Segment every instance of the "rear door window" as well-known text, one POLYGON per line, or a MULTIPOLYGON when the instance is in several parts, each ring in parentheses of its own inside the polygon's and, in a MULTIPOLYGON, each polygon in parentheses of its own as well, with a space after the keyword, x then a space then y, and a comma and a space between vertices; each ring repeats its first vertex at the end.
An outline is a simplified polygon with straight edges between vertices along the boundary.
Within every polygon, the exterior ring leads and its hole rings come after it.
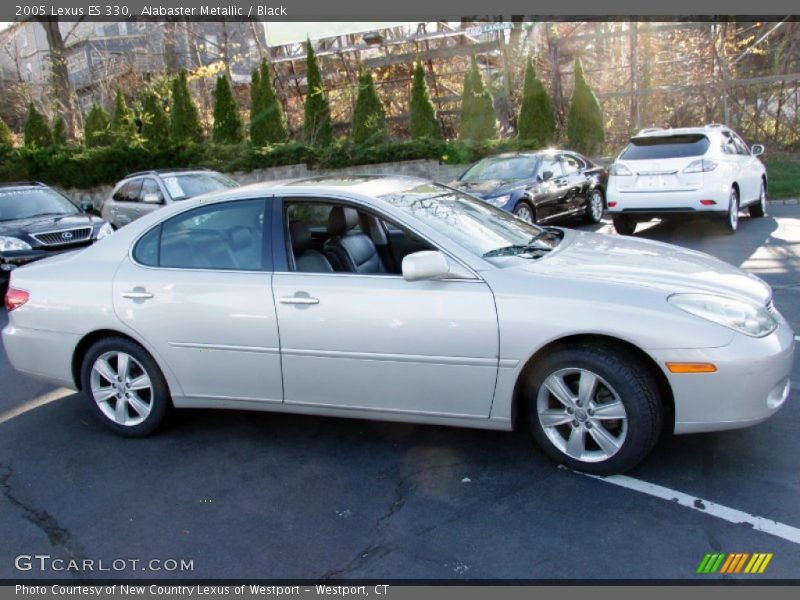
POLYGON ((121 186, 114 195, 113 199, 118 202, 135 202, 139 201, 139 195, 142 184, 142 179, 137 179, 126 183, 121 186))
POLYGON ((650 136, 631 139, 629 144, 620 156, 620 160, 648 160, 695 157, 705 155, 710 145, 710 140, 703 134, 687 134, 685 135, 661 136, 650 136))

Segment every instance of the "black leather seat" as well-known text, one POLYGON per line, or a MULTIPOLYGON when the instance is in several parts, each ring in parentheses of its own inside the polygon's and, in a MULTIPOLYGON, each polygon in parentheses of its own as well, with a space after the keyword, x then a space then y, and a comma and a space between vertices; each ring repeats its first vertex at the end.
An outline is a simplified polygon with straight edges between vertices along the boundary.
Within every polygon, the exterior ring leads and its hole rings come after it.
POLYGON ((333 272, 333 268, 327 258, 321 253, 310 248, 312 238, 311 233, 307 226, 301 221, 291 221, 289 224, 289 232, 295 263, 295 270, 299 272, 307 272, 328 273, 333 272))
POLYGON ((363 233, 351 231, 359 222, 358 212, 354 209, 336 206, 332 208, 328 218, 327 232, 330 237, 325 243, 323 251, 336 271, 369 274, 387 273, 386 269, 371 238, 363 233))

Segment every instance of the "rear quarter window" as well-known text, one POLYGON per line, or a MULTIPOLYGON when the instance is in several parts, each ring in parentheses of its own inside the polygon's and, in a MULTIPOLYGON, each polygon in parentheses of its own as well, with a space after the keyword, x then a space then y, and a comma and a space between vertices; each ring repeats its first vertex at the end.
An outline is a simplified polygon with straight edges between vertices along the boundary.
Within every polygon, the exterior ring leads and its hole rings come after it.
POLYGON ((620 156, 620 160, 639 160, 681 158, 701 156, 705 154, 710 146, 710 140, 704 135, 650 136, 632 139, 620 156))

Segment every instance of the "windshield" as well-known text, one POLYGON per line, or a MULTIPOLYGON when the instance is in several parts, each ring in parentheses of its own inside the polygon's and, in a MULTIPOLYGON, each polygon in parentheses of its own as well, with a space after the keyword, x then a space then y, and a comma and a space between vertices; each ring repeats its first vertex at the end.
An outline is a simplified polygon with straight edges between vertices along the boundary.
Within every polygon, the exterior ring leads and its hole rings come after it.
POLYGON ((461 181, 472 182, 494 180, 503 180, 524 179, 533 177, 536 171, 536 166, 539 158, 535 156, 520 156, 518 157, 499 157, 483 159, 474 165, 461 177, 461 181))
MULTIPOLYGON (((509 213, 505 212, 471 196, 436 183, 413 184, 411 187, 378 197, 414 217, 446 236, 478 256, 483 256, 503 248, 519 248, 521 253, 543 232, 541 228, 518 219, 509 213)), ((543 244, 542 250, 549 249, 543 244)))
POLYGON ((188 199, 203 194, 238 187, 237 183, 228 177, 219 173, 212 172, 202 173, 195 173, 176 175, 163 176, 163 181, 172 199, 176 201, 188 199))
POLYGON ((699 134, 690 134, 686 135, 660 136, 650 136, 632 139, 620 156, 621 160, 637 160, 679 158, 699 156, 704 155, 710 146, 710 141, 706 136, 699 134))
POLYGON ((46 215, 72 215, 79 214, 80 210, 69 200, 54 190, 47 188, 25 188, 21 189, 0 190, 0 221, 9 221, 29 218, 46 215))

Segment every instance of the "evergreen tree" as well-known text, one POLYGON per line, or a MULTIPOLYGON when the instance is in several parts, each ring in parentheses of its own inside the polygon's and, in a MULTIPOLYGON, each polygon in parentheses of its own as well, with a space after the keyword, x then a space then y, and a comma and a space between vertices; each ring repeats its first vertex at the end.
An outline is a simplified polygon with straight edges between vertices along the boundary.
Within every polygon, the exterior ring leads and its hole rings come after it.
POLYGON ((549 96, 542 83, 537 77, 532 62, 529 57, 526 69, 524 81, 522 97, 517 124, 518 136, 519 140, 533 141, 543 146, 548 146, 554 141, 555 133, 555 121, 549 96))
POLYGON ((288 138, 288 130, 283 109, 277 96, 273 85, 268 62, 263 60, 260 69, 253 70, 251 88, 251 108, 250 131, 251 143, 257 146, 263 146, 270 143, 286 142, 288 138))
POLYGON ((170 115, 170 138, 175 142, 201 142, 203 138, 203 133, 198 109, 191 96, 186 72, 183 70, 173 79, 171 88, 172 94, 172 105, 170 115))
POLYGON ((53 125, 53 144, 56 146, 66 146, 68 141, 67 139, 66 126, 65 120, 60 113, 56 118, 53 125))
POLYGON ((574 66, 575 81, 567 119, 567 135, 570 147, 577 151, 591 156, 600 151, 604 141, 604 130, 602 113, 597 99, 585 80, 580 61, 576 58, 574 66))
POLYGON ((120 88, 116 88, 114 108, 111 121, 111 129, 115 137, 124 142, 130 142, 137 134, 137 128, 133 112, 128 106, 120 88))
POLYGON ((462 111, 459 138, 463 140, 482 141, 497 137, 496 118, 491 94, 485 86, 475 57, 473 56, 471 62, 471 67, 465 78, 462 100, 462 111))
POLYGON ((429 96, 424 67, 422 61, 417 61, 414 66, 410 105, 410 119, 409 130, 412 139, 442 139, 441 125, 436 116, 435 110, 429 96))
POLYGON ((0 152, 4 151, 9 150, 13 147, 13 138, 11 130, 5 122, 0 118, 0 152))
POLYGON ((169 136, 170 123, 159 98, 153 90, 148 90, 142 95, 141 122, 141 132, 143 137, 150 143, 159 144, 166 142, 169 136))
POLYGON ((108 113, 100 106, 94 104, 90 110, 85 120, 84 131, 84 143, 86 147, 96 147, 107 146, 111 144, 113 138, 108 113))
POLYGON ((272 80, 270 72, 269 65, 266 60, 262 60, 260 78, 264 110, 264 116, 266 123, 266 140, 270 143, 276 143, 288 141, 289 135, 287 123, 283 108, 277 96, 272 80))
POLYGON ((373 145, 382 142, 385 136, 385 110, 375 88, 372 74, 367 71, 361 71, 358 76, 359 88, 353 115, 352 128, 352 139, 354 143, 359 144, 373 145))
POLYGON ((214 143, 225 144, 235 144, 241 142, 243 138, 241 119, 233 92, 227 76, 223 74, 217 78, 215 93, 215 100, 213 113, 214 121, 212 139, 214 143))
POLYGON ((307 39, 307 94, 305 104, 304 127, 304 138, 307 143, 319 146, 329 145, 333 139, 333 132, 331 122, 330 108, 324 88, 322 77, 311 42, 307 39))
POLYGON ((24 127, 23 136, 23 144, 27 147, 39 147, 39 148, 51 146, 53 141, 50 128, 44 116, 38 112, 32 103, 29 103, 28 112, 24 127))

